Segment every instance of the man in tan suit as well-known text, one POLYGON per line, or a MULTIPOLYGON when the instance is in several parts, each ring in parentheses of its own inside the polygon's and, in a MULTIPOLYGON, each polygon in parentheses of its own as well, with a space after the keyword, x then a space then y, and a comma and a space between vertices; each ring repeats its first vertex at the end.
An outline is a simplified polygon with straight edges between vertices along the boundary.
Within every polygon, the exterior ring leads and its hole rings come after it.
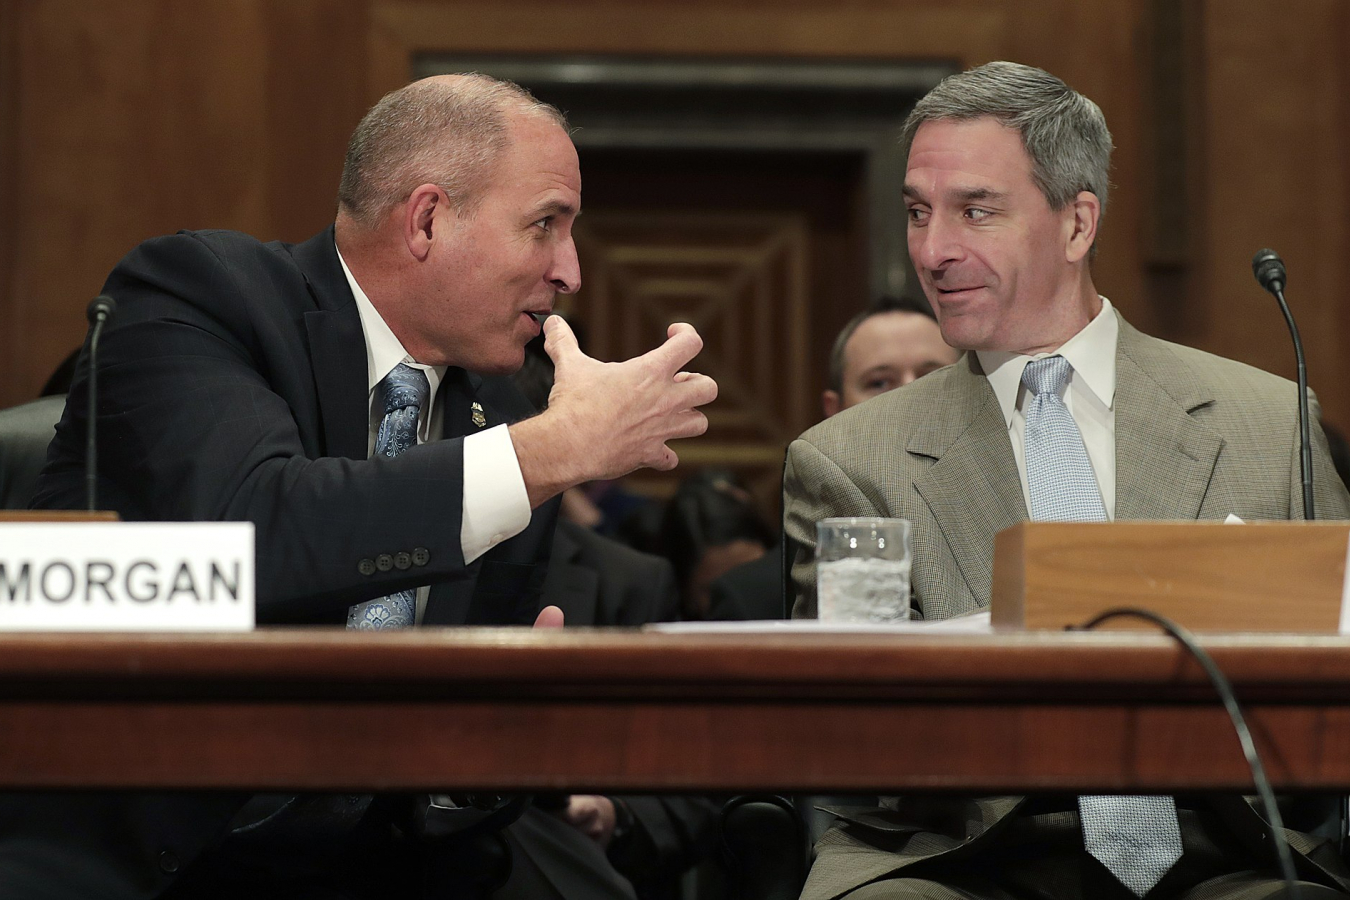
MULTIPOLYGON (((1130 326, 1093 285, 1090 263, 1107 194, 1111 140, 1099 108, 1045 71, 995 62, 946 79, 916 106, 904 129, 910 254, 947 343, 968 352, 957 363, 830 418, 790 445, 785 475, 785 530, 796 548, 793 567, 797 617, 815 616, 814 533, 816 521, 827 516, 897 516, 914 522, 913 602, 918 615, 934 620, 973 612, 989 605, 995 533, 1045 508, 1046 480, 1028 472, 1029 459, 1044 469, 1039 404, 1053 402, 1072 419, 1068 427, 1096 515, 1037 515, 1046 518, 1152 519, 1301 518, 1296 386, 1251 367, 1143 335, 1130 326), (1033 374, 1049 367, 1069 373, 1050 389, 1033 374)), ((846 811, 822 840, 803 900, 895 898, 1261 898, 1281 896, 1266 823, 1239 797, 1177 797, 1171 828, 1180 833, 1175 852, 1143 886, 1132 890, 1085 849, 1077 797, 938 798, 913 796, 885 800, 880 808, 846 811)), ((1331 842, 1293 834, 1304 898, 1342 895, 1350 882, 1331 842)), ((1350 501, 1317 431, 1314 452, 1317 512, 1326 519, 1350 516, 1350 501)))

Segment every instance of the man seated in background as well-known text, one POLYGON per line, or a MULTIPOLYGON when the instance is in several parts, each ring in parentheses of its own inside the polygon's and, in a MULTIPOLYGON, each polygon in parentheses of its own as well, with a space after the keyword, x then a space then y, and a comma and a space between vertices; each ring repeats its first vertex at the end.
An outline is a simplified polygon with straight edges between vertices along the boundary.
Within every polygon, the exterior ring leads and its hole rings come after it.
MULTIPOLYGON (((442 76, 416 82, 384 97, 360 122, 348 146, 334 225, 303 244, 267 243, 227 231, 184 232, 140 244, 112 272, 103 290, 119 304, 101 344, 98 497, 126 520, 249 520, 256 526, 258 620, 386 628, 422 624, 529 622, 538 609, 559 493, 574 484, 677 463, 665 441, 703 433, 707 422, 697 408, 713 399, 717 387, 708 377, 681 371, 702 346, 691 325, 671 325, 666 343, 634 361, 607 365, 583 356, 561 318, 542 325, 558 375, 548 411, 536 416, 507 379, 559 294, 577 291, 580 275, 571 229, 581 204, 578 159, 561 113, 513 85, 481 76, 442 76)), ((311 798, 232 820, 246 797, 221 795, 50 795, 0 798, 0 881, 17 897, 379 897, 458 893, 435 844, 409 840, 408 813, 394 798, 311 798)), ((81 508, 89 374, 82 359, 33 504, 41 508, 81 508)))
MULTIPOLYGON (((948 344, 967 352, 957 364, 832 417, 792 442, 785 470, 785 529, 792 546, 796 616, 816 615, 814 549, 816 521, 829 516, 897 516, 913 522, 912 608, 924 619, 948 618, 989 607, 995 533, 1022 520, 1207 519, 1289 519, 1302 517, 1296 386, 1283 379, 1241 364, 1143 335, 1131 327, 1095 288, 1090 264, 1107 200, 1111 138, 1098 106, 1043 70, 999 61, 947 78, 917 104, 902 131, 910 256, 948 344)), ((1126 900, 1131 897, 1258 898, 1282 897, 1270 827, 1241 796, 1180 797, 896 797, 871 808, 834 811, 840 818, 820 840, 804 900, 903 898, 1045 898, 1055 900, 1126 900)), ((1350 881, 1334 842, 1293 835, 1303 898, 1342 896, 1350 881)), ((1350 515, 1350 497, 1334 472, 1319 428, 1314 449, 1318 512, 1329 519, 1350 515)))
POLYGON ((959 354, 944 342, 933 311, 926 301, 909 298, 882 297, 847 323, 836 338, 829 362, 829 386, 822 394, 822 407, 826 418, 875 396, 905 385, 957 360, 959 354))
MULTIPOLYGON (((931 307, 923 300, 883 296, 852 318, 840 331, 832 346, 828 369, 829 385, 822 393, 822 408, 827 418, 880 394, 908 384, 940 368, 956 362, 959 354, 944 342, 931 307)), ((709 598, 707 619, 728 620, 784 618, 788 613, 784 603, 782 546, 776 545, 758 559, 737 566, 714 579, 706 589, 709 598)))

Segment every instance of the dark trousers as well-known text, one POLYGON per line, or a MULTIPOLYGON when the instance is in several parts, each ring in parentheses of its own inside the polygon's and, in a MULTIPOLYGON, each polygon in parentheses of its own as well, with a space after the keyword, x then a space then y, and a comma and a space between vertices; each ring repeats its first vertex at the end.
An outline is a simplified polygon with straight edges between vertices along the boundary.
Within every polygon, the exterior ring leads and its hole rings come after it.
POLYGON ((368 796, 315 795, 278 817, 276 826, 235 833, 193 863, 163 897, 167 900, 322 900, 484 900, 504 876, 503 866, 509 867, 509 851, 496 831, 473 832, 454 838, 428 839, 411 835, 408 825, 409 796, 368 796), (341 808, 349 798, 355 814, 341 808))

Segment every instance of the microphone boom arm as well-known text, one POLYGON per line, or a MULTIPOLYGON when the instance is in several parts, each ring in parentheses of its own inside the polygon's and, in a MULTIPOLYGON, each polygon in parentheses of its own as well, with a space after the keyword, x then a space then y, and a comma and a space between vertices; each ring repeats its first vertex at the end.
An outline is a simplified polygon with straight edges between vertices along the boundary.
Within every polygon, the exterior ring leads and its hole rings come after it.
POLYGON ((1300 461, 1304 514, 1304 519, 1312 522, 1315 518, 1315 512, 1312 479, 1312 462, 1310 428, 1310 416, 1306 365, 1304 353, 1299 332, 1282 290, 1273 291, 1291 334, 1296 355, 1299 411, 1300 443, 1300 461))

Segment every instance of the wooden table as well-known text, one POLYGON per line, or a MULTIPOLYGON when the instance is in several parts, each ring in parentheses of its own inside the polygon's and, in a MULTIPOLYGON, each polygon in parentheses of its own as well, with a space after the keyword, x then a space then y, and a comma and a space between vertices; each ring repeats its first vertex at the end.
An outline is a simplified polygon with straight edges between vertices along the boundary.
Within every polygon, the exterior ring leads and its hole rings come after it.
MULTIPOLYGON (((879 790, 1122 790, 1250 789, 1248 770, 1227 718, 1198 665, 1162 635, 1126 633, 977 635, 661 634, 610 631, 418 630, 383 634, 291 629, 213 636, 0 636, 0 781, 4 787, 388 789, 757 790, 832 792, 879 790)), ((1350 789, 1350 640, 1332 637, 1232 636, 1202 642, 1233 681, 1276 787, 1350 789)))

